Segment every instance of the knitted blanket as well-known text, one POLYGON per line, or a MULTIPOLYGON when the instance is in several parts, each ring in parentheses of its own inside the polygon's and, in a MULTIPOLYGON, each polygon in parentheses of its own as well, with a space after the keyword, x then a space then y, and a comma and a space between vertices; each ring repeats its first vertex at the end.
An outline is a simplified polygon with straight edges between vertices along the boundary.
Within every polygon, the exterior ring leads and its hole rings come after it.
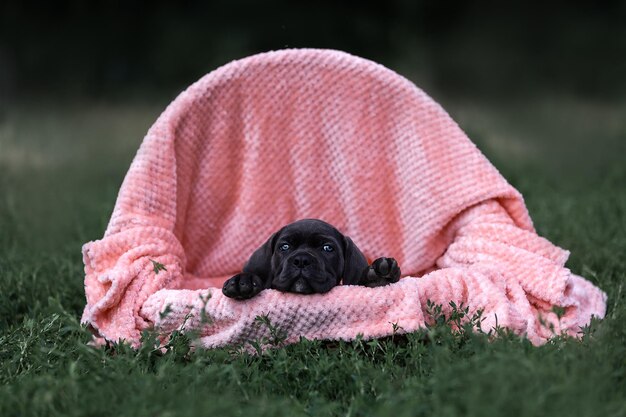
POLYGON ((304 49, 270 52, 235 61, 208 74, 177 97, 149 130, 124 180, 104 238, 84 245, 86 305, 82 320, 90 324, 101 340, 125 340, 137 346, 142 330, 152 328, 164 334, 180 328, 198 331, 200 347, 217 347, 267 336, 267 326, 260 326, 257 317, 266 315, 293 343, 301 337, 327 339, 370 338, 413 331, 428 324, 427 301, 443 305, 445 313, 450 301, 483 312, 482 330, 503 326, 539 345, 558 332, 576 335, 592 316, 604 317, 607 295, 563 266, 569 254, 536 234, 520 193, 510 186, 441 107, 408 80, 378 64, 337 51, 304 49), (390 255, 398 260, 404 276, 398 283, 378 288, 339 286, 324 295, 296 295, 267 290, 247 301, 230 300, 220 292, 224 280, 237 273, 254 250, 283 225, 302 218, 319 218, 334 225, 355 242, 369 259, 390 255))

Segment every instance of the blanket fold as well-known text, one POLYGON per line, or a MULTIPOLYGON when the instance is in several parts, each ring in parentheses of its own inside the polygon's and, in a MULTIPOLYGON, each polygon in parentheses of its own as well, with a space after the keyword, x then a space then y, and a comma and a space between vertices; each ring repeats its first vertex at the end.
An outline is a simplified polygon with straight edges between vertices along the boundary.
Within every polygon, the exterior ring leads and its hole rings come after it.
POLYGON ((373 62, 336 51, 307 49, 270 52, 230 63, 203 77, 174 100, 149 130, 123 182, 104 238, 84 245, 86 307, 82 318, 104 339, 138 344, 141 331, 150 327, 164 333, 183 327, 200 333, 199 345, 212 348, 265 336, 267 331, 254 318, 265 315, 287 334, 287 343, 301 338, 348 339, 358 336, 376 337, 415 330, 429 323, 426 306, 429 300, 446 307, 450 301, 484 312, 483 330, 502 325, 538 344, 563 331, 574 336, 593 316, 604 317, 606 295, 583 278, 575 276, 564 266, 569 253, 536 234, 520 193, 506 181, 439 105, 405 78, 373 62), (397 284, 373 289, 351 286, 336 287, 329 294, 304 296, 267 290, 249 301, 234 301, 223 296, 220 289, 225 279, 240 271, 250 254, 281 226, 301 218, 321 218, 351 237, 369 259, 390 255, 397 259, 405 276, 397 284), (552 312, 554 306, 562 307, 564 314, 552 312))
POLYGON ((125 339, 130 341, 139 340, 141 330, 149 326, 138 313, 144 301, 155 292, 163 288, 178 286, 183 274, 185 258, 183 249, 171 232, 159 227, 138 227, 113 234, 104 239, 83 245, 83 258, 85 266, 85 281, 87 304, 81 321, 89 323, 96 330, 107 335, 109 329, 114 328, 120 330, 111 340, 125 339))

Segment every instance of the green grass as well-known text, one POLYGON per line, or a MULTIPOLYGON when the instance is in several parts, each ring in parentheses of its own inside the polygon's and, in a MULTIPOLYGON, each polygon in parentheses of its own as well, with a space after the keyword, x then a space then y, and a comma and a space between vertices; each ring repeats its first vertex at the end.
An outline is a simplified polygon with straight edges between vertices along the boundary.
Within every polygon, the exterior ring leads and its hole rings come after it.
POLYGON ((539 233, 573 252, 567 266, 602 287, 609 295, 607 318, 586 329, 582 341, 559 338, 537 349, 524 340, 505 333, 491 342, 487 336, 466 331, 452 333, 446 322, 396 340, 344 343, 305 341, 255 357, 232 349, 190 352, 184 336, 178 336, 164 354, 148 340, 137 352, 123 345, 107 350, 87 347, 88 333, 78 325, 84 302, 81 245, 103 235, 121 180, 144 133, 167 103, 99 104, 16 106, 0 116, 0 416, 52 415, 83 416, 265 415, 270 416, 328 415, 347 416, 625 416, 626 408, 626 314, 624 281, 626 269, 626 105, 582 102, 563 98, 553 99, 495 103, 442 102, 502 172, 523 193, 539 233))

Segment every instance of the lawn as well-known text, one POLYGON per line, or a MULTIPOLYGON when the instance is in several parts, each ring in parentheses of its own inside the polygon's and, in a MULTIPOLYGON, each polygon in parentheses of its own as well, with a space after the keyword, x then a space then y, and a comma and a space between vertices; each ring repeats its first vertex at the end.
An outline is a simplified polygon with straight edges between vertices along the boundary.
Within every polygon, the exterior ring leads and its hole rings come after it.
POLYGON ((573 251, 567 267, 588 278, 608 293, 607 318, 585 329, 582 341, 558 337, 542 347, 534 347, 524 340, 504 332, 494 340, 467 330, 454 334, 444 320, 429 329, 391 340, 345 343, 306 341, 255 357, 232 349, 189 352, 186 337, 178 335, 164 355, 147 339, 139 351, 122 346, 107 350, 87 347, 88 333, 78 324, 84 301, 81 244, 102 237, 123 176, 143 136, 168 101, 124 102, 20 103, 0 113, 0 416, 150 416, 247 415, 286 416, 312 415, 363 416, 626 416, 626 289, 622 289, 626 270, 626 103, 592 102, 560 96, 498 102, 438 98, 510 182, 523 193, 538 232, 560 246, 573 251))

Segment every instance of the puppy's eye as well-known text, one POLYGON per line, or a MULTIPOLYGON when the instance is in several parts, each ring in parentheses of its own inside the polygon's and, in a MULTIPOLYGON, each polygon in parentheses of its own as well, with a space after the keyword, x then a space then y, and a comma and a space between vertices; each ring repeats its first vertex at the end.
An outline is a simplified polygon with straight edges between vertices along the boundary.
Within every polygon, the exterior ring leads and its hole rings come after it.
POLYGON ((285 251, 289 250, 290 247, 289 244, 285 244, 287 243, 280 245, 280 249, 281 251, 285 251))
POLYGON ((335 249, 332 246, 327 244, 322 247, 323 251, 327 252, 331 252, 335 249))

